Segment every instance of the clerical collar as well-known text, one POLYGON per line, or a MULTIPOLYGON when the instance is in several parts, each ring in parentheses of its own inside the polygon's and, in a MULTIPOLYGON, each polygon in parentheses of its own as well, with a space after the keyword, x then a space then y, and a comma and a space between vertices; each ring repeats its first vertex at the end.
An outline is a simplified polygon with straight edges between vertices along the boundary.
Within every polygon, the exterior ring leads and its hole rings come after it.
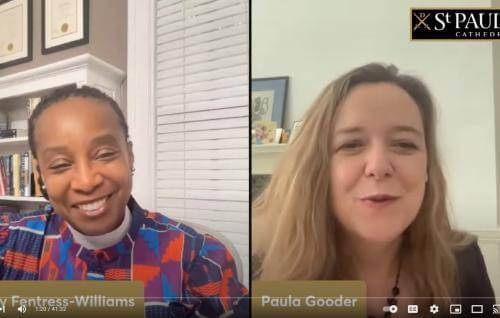
POLYGON ((130 227, 131 223, 131 213, 128 207, 126 207, 125 214, 124 218, 120 226, 114 230, 108 233, 100 235, 93 236, 89 236, 81 233, 75 229, 68 223, 68 227, 72 234, 74 241, 79 244, 85 248, 90 250, 103 249, 114 245, 121 241, 128 231, 130 227))

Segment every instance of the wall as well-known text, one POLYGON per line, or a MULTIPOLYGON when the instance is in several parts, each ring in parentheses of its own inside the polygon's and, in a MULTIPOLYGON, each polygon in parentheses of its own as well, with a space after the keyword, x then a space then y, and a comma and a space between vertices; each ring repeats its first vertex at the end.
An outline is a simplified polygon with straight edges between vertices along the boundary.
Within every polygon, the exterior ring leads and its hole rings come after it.
POLYGON ((10 74, 52 63, 58 61, 85 53, 90 53, 103 60, 125 71, 127 64, 127 2, 122 0, 90 0, 89 11, 90 20, 89 27, 89 44, 76 47, 42 56, 41 49, 42 1, 36 0, 33 3, 33 60, 29 62, 9 67, 4 69, 0 69, 0 77, 10 74))
POLYGON ((288 0, 285 7, 280 0, 253 0, 252 5, 252 78, 290 75, 285 126, 290 127, 295 120, 299 120, 314 99, 328 82, 352 68, 373 61, 393 63, 404 72, 419 76, 427 83, 434 95, 438 109, 438 138, 448 182, 452 209, 456 216, 454 220, 458 227, 470 230, 497 229, 497 189, 495 147, 495 112, 494 103, 492 42, 413 42, 409 40, 409 11, 411 7, 461 7, 465 6, 491 7, 490 1, 459 2, 413 1, 362 1, 363 5, 356 1, 340 1, 316 0, 312 6, 310 2, 299 0, 288 0))

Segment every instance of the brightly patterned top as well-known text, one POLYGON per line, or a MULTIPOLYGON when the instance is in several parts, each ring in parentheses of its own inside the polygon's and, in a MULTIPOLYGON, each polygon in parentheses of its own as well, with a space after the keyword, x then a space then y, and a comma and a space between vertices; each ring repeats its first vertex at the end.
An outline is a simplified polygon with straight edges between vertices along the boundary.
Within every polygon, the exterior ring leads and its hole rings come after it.
POLYGON ((248 316, 248 291, 238 280, 234 259, 225 246, 212 236, 199 234, 194 230, 159 213, 155 213, 144 210, 131 197, 127 205, 133 215, 129 231, 119 243, 110 247, 98 250, 89 250, 74 241, 66 222, 54 212, 50 205, 43 211, 0 216, 0 279, 5 280, 138 280, 144 283, 146 317, 188 317, 192 315, 200 315, 208 317, 226 316, 244 317, 248 316))

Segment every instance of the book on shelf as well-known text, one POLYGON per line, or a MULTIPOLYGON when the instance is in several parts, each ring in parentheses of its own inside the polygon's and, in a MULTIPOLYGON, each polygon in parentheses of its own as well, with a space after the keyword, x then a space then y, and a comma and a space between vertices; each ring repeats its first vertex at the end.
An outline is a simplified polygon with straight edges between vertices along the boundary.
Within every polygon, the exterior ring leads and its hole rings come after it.
POLYGON ((20 177, 21 175, 20 170, 21 166, 20 165, 21 161, 20 158, 21 158, 19 153, 16 153, 12 155, 12 179, 13 191, 13 195, 17 197, 21 196, 20 185, 20 177))
POLYGON ((5 177, 4 182, 5 180, 5 195, 11 195, 12 191, 12 174, 11 161, 11 157, 10 155, 6 155, 1 157, 1 159, 3 167, 3 173, 5 177))
POLYGON ((3 196, 7 195, 7 182, 3 160, 0 160, 0 195, 3 196))
POLYGON ((22 153, 17 153, 9 155, 0 156, 0 195, 21 197, 42 196, 40 189, 35 181, 38 175, 33 169, 32 156, 30 152, 24 152, 22 153))
POLYGON ((30 176, 31 174, 31 170, 30 157, 28 152, 26 152, 21 154, 20 163, 20 195, 24 197, 28 197, 31 196, 31 180, 30 176))

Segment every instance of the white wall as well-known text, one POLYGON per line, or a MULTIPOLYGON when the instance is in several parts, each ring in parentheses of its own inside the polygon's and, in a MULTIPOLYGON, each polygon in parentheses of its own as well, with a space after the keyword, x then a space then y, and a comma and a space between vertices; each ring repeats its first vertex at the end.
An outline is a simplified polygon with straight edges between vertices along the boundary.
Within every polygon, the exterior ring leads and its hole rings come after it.
MULTIPOLYGON (((467 6, 466 2, 407 1, 371 1, 289 0, 285 2, 278 0, 253 0, 252 5, 252 78, 289 75, 290 77, 285 125, 290 128, 294 120, 299 120, 314 99, 328 82, 345 72, 357 66, 374 61, 392 63, 399 67, 401 71, 421 77, 428 85, 435 97, 438 108, 438 136, 448 182, 451 202, 458 227, 470 230, 497 229, 497 193, 496 176, 492 46, 491 42, 428 42, 409 41, 410 7, 460 7, 467 6)), ((491 1, 475 1, 468 4, 477 7, 491 7, 491 1)))

